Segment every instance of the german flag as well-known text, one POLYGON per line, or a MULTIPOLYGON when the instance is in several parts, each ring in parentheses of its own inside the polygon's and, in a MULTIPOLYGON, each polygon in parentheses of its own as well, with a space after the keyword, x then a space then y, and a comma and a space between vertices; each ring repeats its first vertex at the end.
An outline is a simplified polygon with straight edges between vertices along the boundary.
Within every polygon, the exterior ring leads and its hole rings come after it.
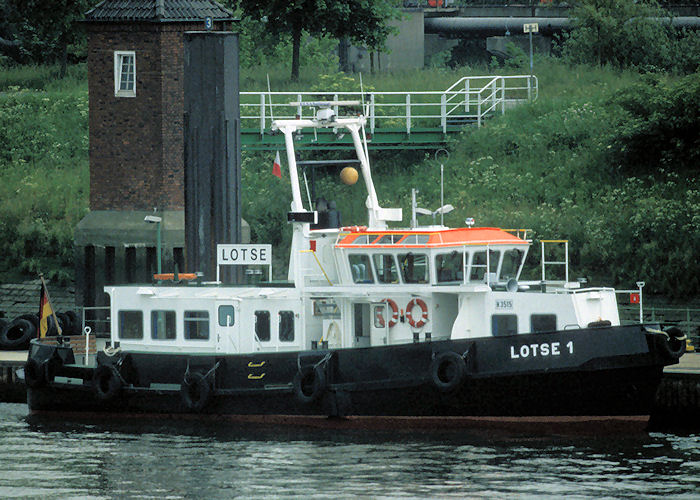
POLYGON ((46 337, 49 327, 48 319, 53 313, 53 311, 49 300, 47 291, 42 279, 40 298, 40 304, 39 313, 40 323, 39 327, 38 338, 42 338, 46 337))

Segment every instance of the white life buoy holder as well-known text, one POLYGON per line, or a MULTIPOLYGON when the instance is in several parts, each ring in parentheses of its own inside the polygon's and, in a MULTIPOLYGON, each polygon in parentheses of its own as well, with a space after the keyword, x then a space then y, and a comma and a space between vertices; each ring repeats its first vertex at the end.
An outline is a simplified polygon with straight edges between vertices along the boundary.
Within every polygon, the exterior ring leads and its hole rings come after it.
POLYGON ((411 327, 416 328, 420 328, 424 326, 428 320, 428 309, 427 305, 425 301, 419 298, 414 298, 410 301, 409 301, 406 307, 406 317, 411 327), (419 306, 422 312, 420 319, 416 320, 416 319, 413 315, 413 310, 415 306, 419 306))
MULTIPOLYGON (((399 319, 399 311, 398 306, 395 301, 389 298, 384 298, 381 302, 385 303, 388 305, 392 312, 388 323, 388 327, 391 328, 397 324, 399 319)), ((382 311, 378 306, 376 312, 376 322, 380 328, 384 328, 385 322, 382 311)))

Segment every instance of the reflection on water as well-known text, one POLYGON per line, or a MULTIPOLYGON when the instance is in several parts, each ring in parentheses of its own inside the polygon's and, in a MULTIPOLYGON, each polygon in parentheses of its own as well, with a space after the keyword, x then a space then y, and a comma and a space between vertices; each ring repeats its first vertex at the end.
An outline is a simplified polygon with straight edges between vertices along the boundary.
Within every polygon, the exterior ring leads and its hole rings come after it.
POLYGON ((568 436, 553 437, 459 430, 446 432, 406 431, 329 430, 222 423, 202 425, 192 422, 155 421, 126 423, 87 421, 57 422, 49 418, 28 417, 25 405, 0 404, 0 497, 109 498, 113 497, 170 498, 294 497, 345 498, 353 496, 379 498, 567 497, 572 498, 609 497, 652 497, 697 498, 700 494, 700 435, 647 434, 595 437, 568 436))

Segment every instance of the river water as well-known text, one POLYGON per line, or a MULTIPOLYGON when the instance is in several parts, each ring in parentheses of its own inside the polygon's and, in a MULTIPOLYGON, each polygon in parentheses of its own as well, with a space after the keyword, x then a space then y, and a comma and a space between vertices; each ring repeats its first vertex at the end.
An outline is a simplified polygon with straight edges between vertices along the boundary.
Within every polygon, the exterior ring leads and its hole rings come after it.
POLYGON ((700 434, 639 433, 626 435, 546 436, 519 433, 469 430, 432 432, 397 429, 393 431, 341 430, 244 425, 227 422, 200 424, 192 422, 158 421, 138 422, 62 421, 28 416, 26 405, 0 404, 0 498, 282 498, 564 498, 642 498, 647 497, 700 498, 700 434))

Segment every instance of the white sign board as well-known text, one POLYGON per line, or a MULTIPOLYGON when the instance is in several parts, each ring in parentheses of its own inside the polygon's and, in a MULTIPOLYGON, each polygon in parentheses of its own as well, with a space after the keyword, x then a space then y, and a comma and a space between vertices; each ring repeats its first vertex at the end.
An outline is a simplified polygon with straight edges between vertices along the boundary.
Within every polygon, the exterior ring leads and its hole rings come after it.
POLYGON ((270 244, 219 244, 217 247, 217 265, 271 265, 271 258, 272 250, 270 244))
POLYGON ((524 24, 523 25, 523 32, 526 33, 537 33, 538 31, 538 23, 526 23, 524 24))

